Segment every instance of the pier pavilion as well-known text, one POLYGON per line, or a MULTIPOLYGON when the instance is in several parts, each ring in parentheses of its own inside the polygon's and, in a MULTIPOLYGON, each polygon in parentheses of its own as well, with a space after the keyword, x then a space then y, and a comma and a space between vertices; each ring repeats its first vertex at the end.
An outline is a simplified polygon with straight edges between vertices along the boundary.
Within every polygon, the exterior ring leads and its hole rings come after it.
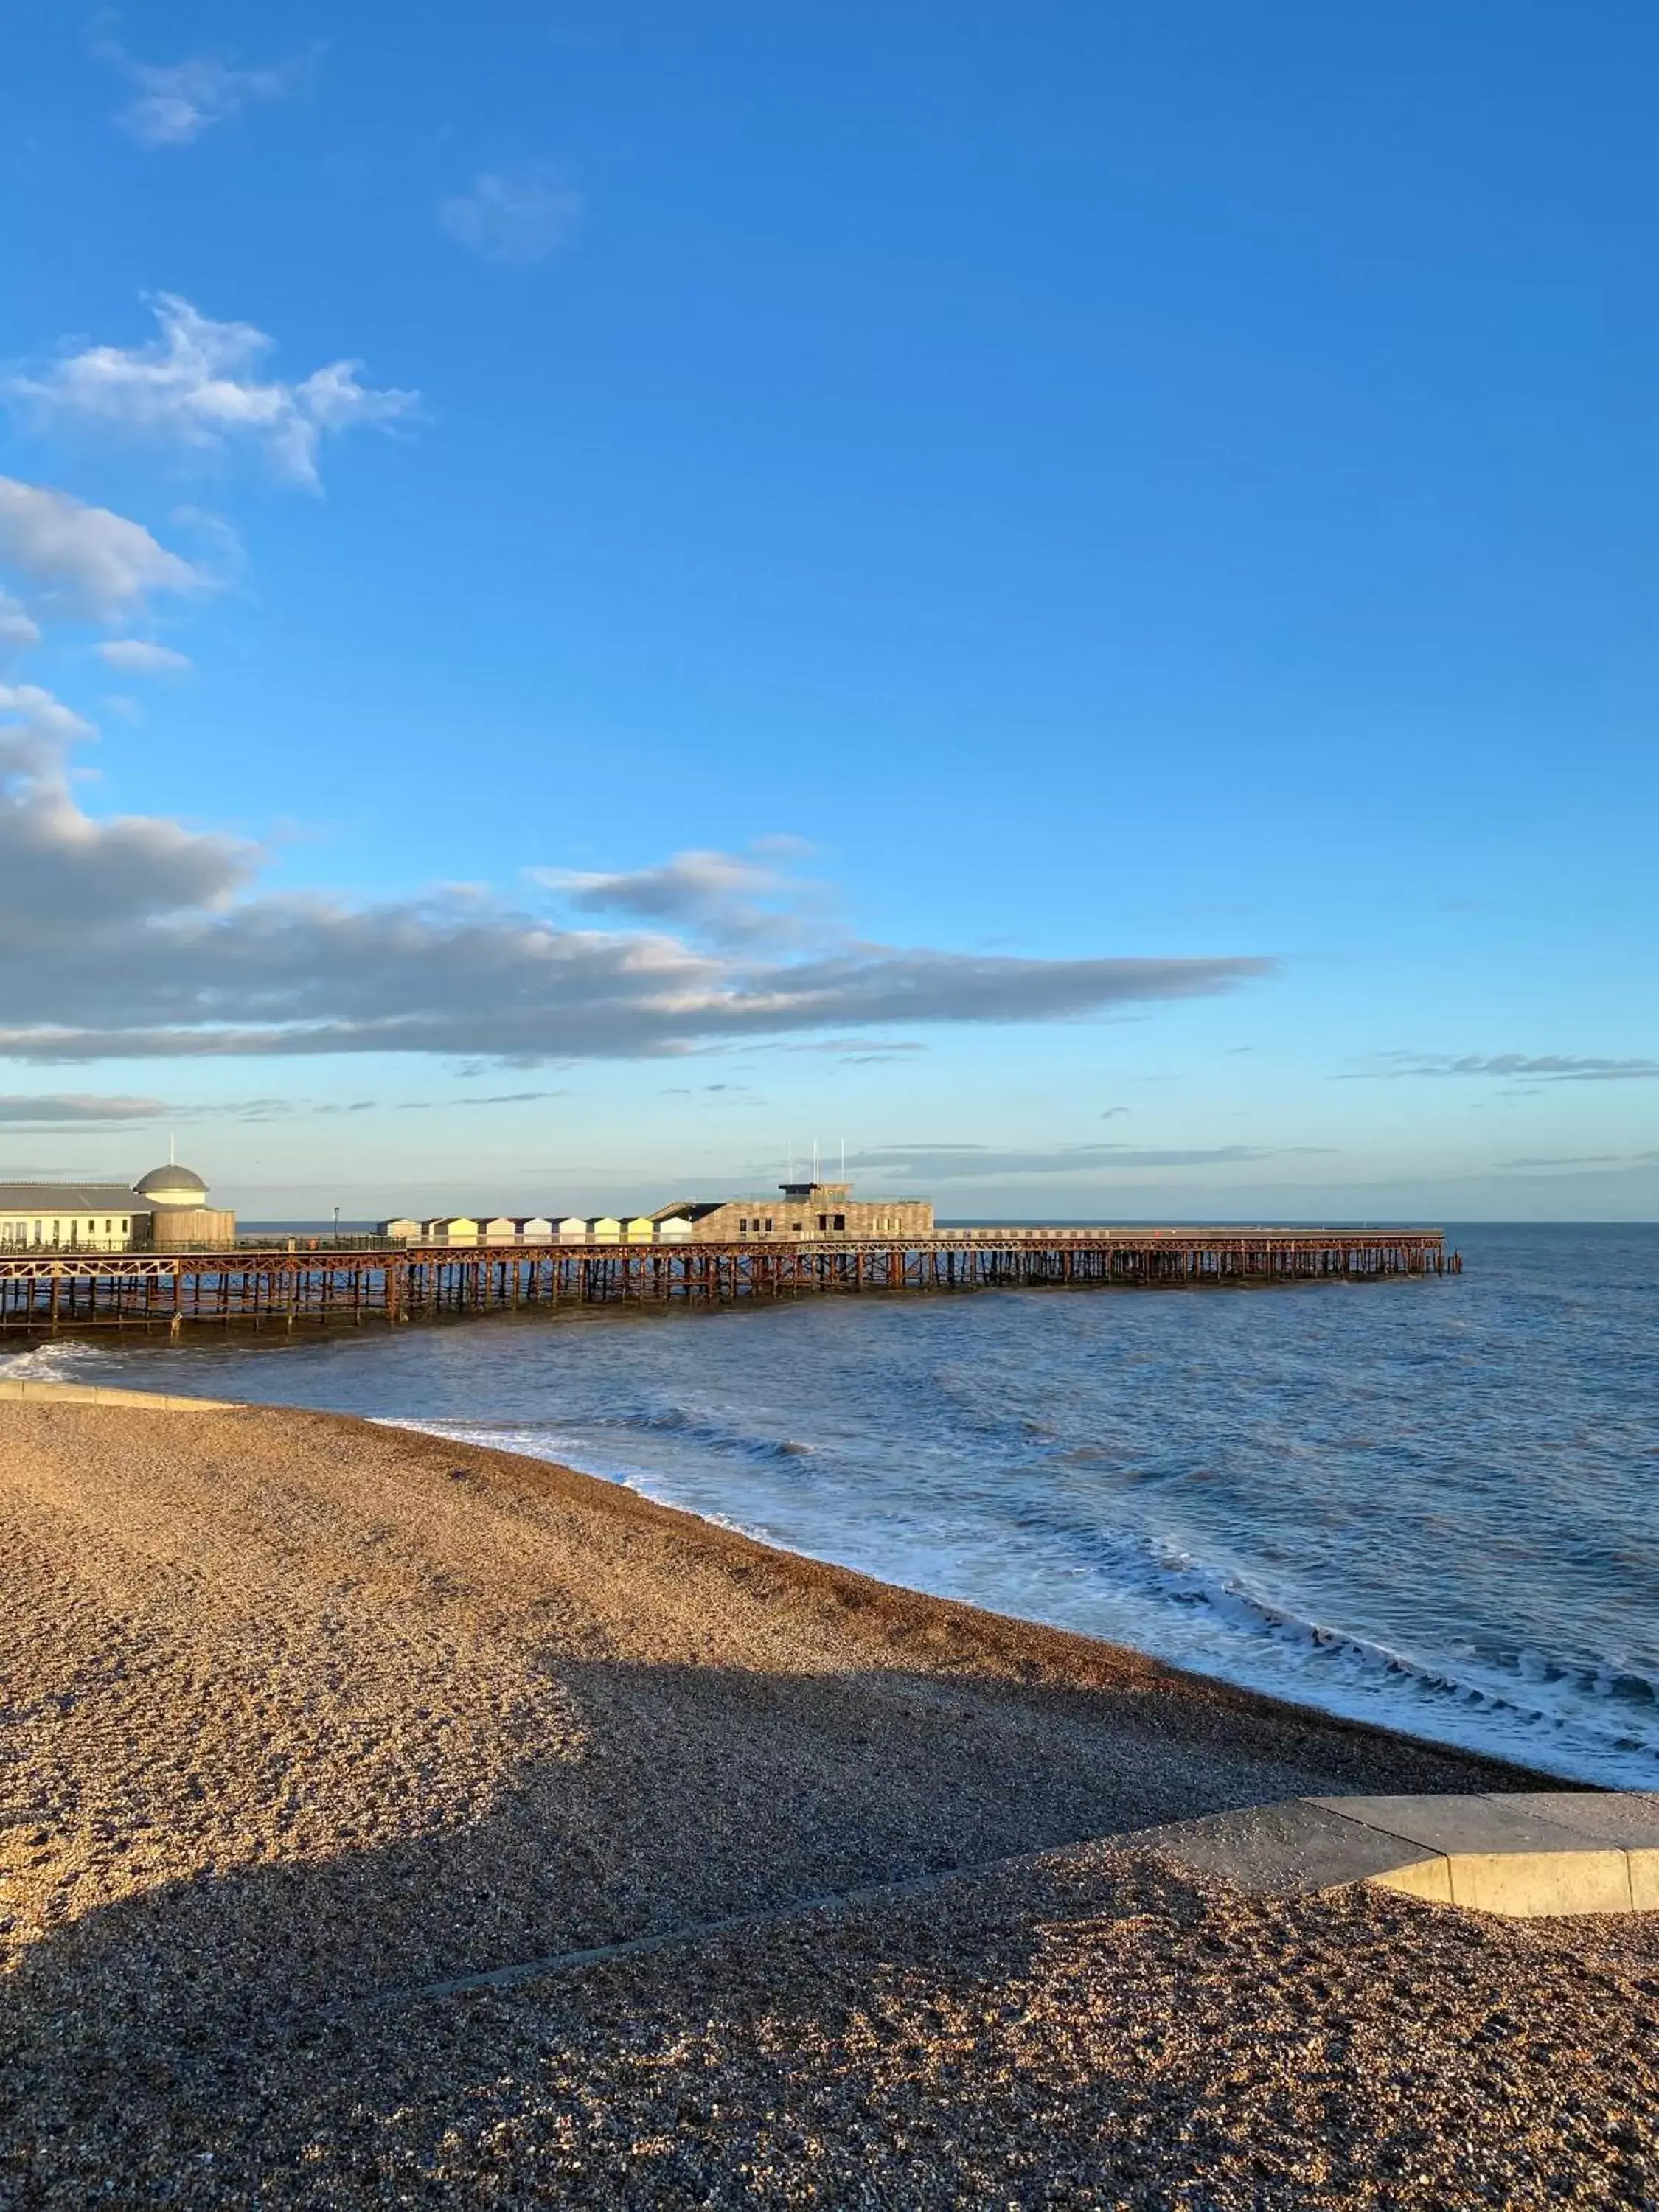
POLYGON ((208 1185, 191 1170, 172 1162, 143 1174, 135 1184, 49 1181, 0 1182, 0 1252, 49 1251, 122 1252, 151 1250, 198 1251, 234 1243, 234 1212, 207 1206, 208 1185))

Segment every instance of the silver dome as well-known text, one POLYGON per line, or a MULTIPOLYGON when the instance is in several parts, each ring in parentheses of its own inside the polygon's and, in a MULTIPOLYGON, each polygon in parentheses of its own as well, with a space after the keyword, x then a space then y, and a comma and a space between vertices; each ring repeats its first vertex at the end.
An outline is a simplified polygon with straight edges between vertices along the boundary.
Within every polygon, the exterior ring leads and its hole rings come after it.
POLYGON ((209 1188, 202 1178, 185 1166, 170 1164, 149 1171, 135 1185, 136 1194, 160 1207, 183 1207, 201 1206, 209 1188))

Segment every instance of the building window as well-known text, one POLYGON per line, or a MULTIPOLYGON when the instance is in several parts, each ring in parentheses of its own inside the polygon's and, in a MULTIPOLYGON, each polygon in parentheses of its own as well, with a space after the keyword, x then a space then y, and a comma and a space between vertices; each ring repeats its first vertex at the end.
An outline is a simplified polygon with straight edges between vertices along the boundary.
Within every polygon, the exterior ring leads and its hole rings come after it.
POLYGON ((834 1227, 836 1231, 844 1231, 846 1228, 846 1218, 844 1214, 838 1213, 834 1216, 834 1227))
POLYGON ((740 1234, 747 1234, 749 1228, 749 1222, 747 1218, 740 1218, 738 1226, 740 1234))
POLYGON ((820 1232, 827 1231, 829 1224, 829 1216, 821 1213, 817 1218, 817 1227, 820 1232))
POLYGON ((771 1216, 764 1218, 764 1231, 769 1234, 774 1230, 774 1219, 771 1216))

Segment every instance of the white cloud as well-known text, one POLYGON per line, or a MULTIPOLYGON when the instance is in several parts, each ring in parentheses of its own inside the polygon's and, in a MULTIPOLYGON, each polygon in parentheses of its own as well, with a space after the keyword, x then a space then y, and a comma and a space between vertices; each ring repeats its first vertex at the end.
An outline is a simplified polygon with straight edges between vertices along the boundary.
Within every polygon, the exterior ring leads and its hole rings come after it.
POLYGON ((46 600, 72 612, 106 617, 134 606, 156 591, 184 592, 200 586, 205 580, 190 563, 162 547, 145 527, 105 508, 90 506, 63 492, 0 476, 0 571, 10 572, 46 600))
POLYGON ((0 684, 0 775, 21 774, 32 779, 62 780, 64 755, 69 744, 96 735, 92 726, 41 686, 0 684))
POLYGON ((0 591, 0 649, 20 649, 39 643, 41 635, 40 629, 20 601, 4 591, 0 591))
POLYGON ((146 151, 188 146, 210 127, 230 120, 250 105, 281 99, 292 90, 306 65, 302 61, 259 68, 239 68, 211 55, 201 55, 168 64, 146 64, 127 55, 119 46, 105 41, 97 51, 126 76, 137 95, 116 117, 122 128, 146 151))
POLYGON ((212 452, 246 443, 262 451, 280 475, 313 489, 318 485, 318 457, 323 436, 361 427, 383 427, 411 418, 418 410, 418 394, 365 386, 357 380, 361 363, 345 359, 327 364, 296 383, 262 379, 257 372, 273 342, 252 325, 215 321, 175 295, 161 294, 153 301, 161 334, 148 344, 128 348, 95 346, 62 357, 40 376, 11 379, 9 393, 51 416, 69 416, 212 452))
POLYGON ((149 676, 166 676, 187 672, 193 665, 188 656, 172 648, 148 641, 128 639, 100 642, 94 650, 107 665, 125 673, 149 676))
POLYGON ((1042 1022, 1227 990, 1269 971, 1272 963, 1249 958, 1021 960, 872 945, 797 956, 793 934, 703 948, 665 931, 574 928, 470 895, 437 894, 361 905, 337 897, 260 895, 253 886, 259 855, 246 844, 157 817, 94 820, 74 800, 64 753, 87 726, 44 690, 21 686, 0 696, 15 719, 0 737, 0 1054, 43 1063, 102 1058, 413 1052, 520 1063, 676 1054, 703 1044, 922 1024, 1042 1022))
POLYGON ((486 259, 500 263, 528 264, 545 258, 570 235, 580 213, 582 198, 538 171, 515 173, 480 173, 466 192, 444 200, 438 208, 438 224, 449 237, 486 259))
POLYGON ((155 929, 160 947, 169 918, 190 913, 203 920, 219 911, 252 872, 255 854, 240 840, 193 831, 162 817, 125 817, 95 822, 81 810, 70 788, 68 749, 95 734, 88 724, 40 686, 0 686, 0 1001, 21 987, 37 957, 59 975, 75 965, 73 946, 78 927, 88 956, 111 957, 124 941, 155 929), (72 907, 82 914, 79 926, 70 919, 72 907))

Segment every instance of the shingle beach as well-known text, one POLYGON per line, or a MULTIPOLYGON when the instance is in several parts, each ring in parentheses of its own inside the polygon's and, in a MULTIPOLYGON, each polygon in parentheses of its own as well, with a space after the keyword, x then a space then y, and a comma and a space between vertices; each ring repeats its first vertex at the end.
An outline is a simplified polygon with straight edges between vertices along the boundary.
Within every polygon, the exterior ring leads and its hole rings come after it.
POLYGON ((1521 1771, 1310 1715, 1171 1672, 1123 1650, 975 1613, 793 1558, 592 1479, 502 1453, 324 1414, 0 1406, 0 2205, 313 2207, 529 2204, 1257 2207, 1659 2204, 1659 1919, 1502 1923, 1370 1891, 1267 1901, 1182 1876, 1112 1838, 1155 1823, 1297 1794, 1524 1788, 1521 1771), (424 1996, 426 1986, 536 1960, 553 1963, 504 1986, 424 1996), (675 1940, 585 1965, 565 1954, 656 1936, 675 1940), (887 1894, 792 1911, 879 1884, 887 1894))

